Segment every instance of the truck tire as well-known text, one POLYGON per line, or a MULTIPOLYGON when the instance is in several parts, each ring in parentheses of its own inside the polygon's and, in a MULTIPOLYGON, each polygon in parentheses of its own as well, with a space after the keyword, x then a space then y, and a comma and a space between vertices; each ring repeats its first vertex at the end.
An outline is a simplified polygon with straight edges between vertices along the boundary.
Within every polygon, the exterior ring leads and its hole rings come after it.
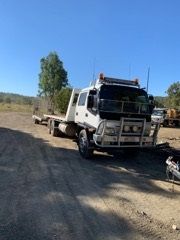
POLYGON ((175 127, 179 127, 180 125, 180 120, 176 120, 174 121, 175 127))
POLYGON ((167 127, 168 125, 168 120, 164 120, 163 125, 163 127, 167 127))
POLYGON ((35 118, 34 119, 34 124, 39 124, 39 120, 35 118))
POLYGON ((48 133, 51 134, 51 121, 52 120, 48 119, 47 127, 48 129, 48 133))
POLYGON ((88 137, 88 135, 85 129, 84 129, 82 130, 81 130, 79 134, 78 145, 80 155, 84 158, 87 159, 91 158, 93 155, 93 150, 94 152, 93 148, 90 148, 90 141, 88 137))
POLYGON ((59 130, 55 127, 55 121, 51 121, 50 130, 52 136, 57 137, 58 135, 59 130))

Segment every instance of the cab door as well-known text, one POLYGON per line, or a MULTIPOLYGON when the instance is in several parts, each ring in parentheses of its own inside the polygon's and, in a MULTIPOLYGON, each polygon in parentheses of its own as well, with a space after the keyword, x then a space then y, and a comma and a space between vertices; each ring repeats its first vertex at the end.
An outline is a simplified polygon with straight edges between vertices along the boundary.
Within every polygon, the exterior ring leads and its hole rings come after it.
MULTIPOLYGON (((89 105, 91 97, 91 89, 90 92, 88 91, 81 92, 79 96, 78 102, 76 107, 75 118, 75 122, 86 126, 95 128, 98 126, 99 120, 99 116, 97 113, 97 111, 93 110, 93 106, 95 106, 95 105, 91 103, 92 106, 90 107, 89 105)), ((94 98, 95 97, 91 98, 94 99, 94 98)))
POLYGON ((78 101, 76 106, 75 115, 75 122, 78 123, 84 124, 86 122, 85 120, 87 117, 87 110, 86 112, 87 106, 86 108, 87 104, 87 99, 88 91, 84 91, 85 92, 81 92, 79 95, 78 101))

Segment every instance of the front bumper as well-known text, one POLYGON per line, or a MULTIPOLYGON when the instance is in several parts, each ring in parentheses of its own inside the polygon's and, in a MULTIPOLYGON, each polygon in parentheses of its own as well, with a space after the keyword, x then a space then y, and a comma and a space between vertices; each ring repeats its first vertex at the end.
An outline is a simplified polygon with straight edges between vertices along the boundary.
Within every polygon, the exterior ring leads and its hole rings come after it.
POLYGON ((161 124, 165 121, 164 120, 163 118, 153 117, 152 118, 152 123, 155 124, 161 124))
POLYGON ((150 147, 154 147, 156 146, 158 130, 159 130, 159 124, 158 124, 154 127, 150 125, 149 125, 149 129, 147 134, 147 125, 151 123, 146 123, 146 119, 139 119, 121 118, 121 120, 119 121, 113 121, 105 120, 101 121, 98 128, 97 129, 95 134, 93 134, 93 140, 95 144, 97 147, 106 148, 121 148, 134 147, 139 148, 150 147), (129 126, 129 129, 134 128, 131 126, 138 126, 139 131, 137 132, 132 132, 130 129, 128 132, 124 132, 125 126, 129 126), (114 134, 109 134, 107 133, 109 128, 109 126, 114 126, 114 134), (98 130, 101 126, 101 133, 98 132, 98 130))

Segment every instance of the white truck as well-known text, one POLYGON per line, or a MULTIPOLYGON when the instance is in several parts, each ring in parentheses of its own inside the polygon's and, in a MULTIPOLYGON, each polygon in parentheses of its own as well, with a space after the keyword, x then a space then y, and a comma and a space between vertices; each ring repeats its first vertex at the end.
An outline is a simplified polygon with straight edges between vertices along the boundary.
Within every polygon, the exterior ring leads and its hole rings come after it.
POLYGON ((151 116, 152 124, 161 124, 163 125, 167 110, 167 108, 154 108, 151 116))
POLYGON ((92 157, 94 150, 111 152, 123 149, 127 150, 154 147, 156 146, 157 136, 159 128, 158 124, 153 127, 151 123, 151 116, 153 108, 153 97, 148 95, 146 91, 140 88, 139 84, 137 79, 133 80, 125 80, 106 77, 101 73, 98 80, 89 87, 81 90, 79 89, 73 89, 66 115, 64 118, 59 116, 46 114, 41 118, 36 115, 33 115, 34 122, 37 123, 44 121, 48 121, 47 125, 50 133, 54 136, 61 134, 64 134, 71 137, 76 136, 79 150, 79 152, 83 158, 88 158, 92 157))
POLYGON ((172 126, 179 127, 180 125, 180 110, 173 108, 154 108, 153 112, 152 113, 151 119, 153 124, 160 124, 164 127, 172 126))

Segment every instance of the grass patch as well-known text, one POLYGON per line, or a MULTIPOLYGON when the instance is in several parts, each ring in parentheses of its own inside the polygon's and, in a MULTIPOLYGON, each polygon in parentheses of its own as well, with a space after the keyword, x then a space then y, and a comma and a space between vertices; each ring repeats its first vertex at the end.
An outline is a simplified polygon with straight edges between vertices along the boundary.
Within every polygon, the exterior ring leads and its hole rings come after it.
POLYGON ((12 103, 0 103, 0 112, 10 112, 8 111, 17 112, 25 112, 30 113, 31 111, 31 114, 33 109, 32 105, 27 105, 12 103))

